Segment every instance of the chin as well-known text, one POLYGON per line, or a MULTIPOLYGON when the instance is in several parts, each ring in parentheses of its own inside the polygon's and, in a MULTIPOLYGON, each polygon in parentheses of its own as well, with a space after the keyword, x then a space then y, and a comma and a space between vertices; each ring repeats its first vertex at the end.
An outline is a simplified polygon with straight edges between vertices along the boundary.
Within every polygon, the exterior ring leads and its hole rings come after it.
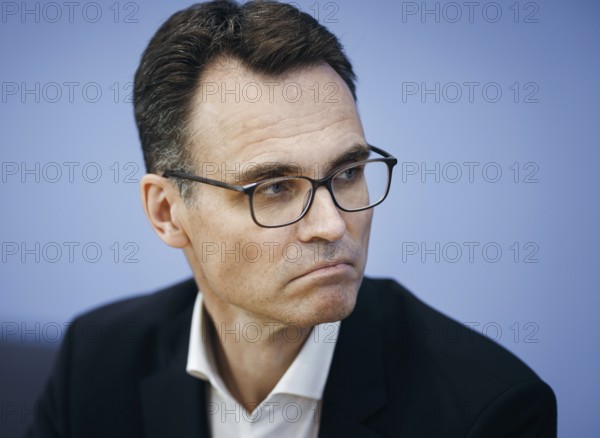
POLYGON ((348 286, 332 285, 317 288, 302 304, 299 317, 298 325, 305 326, 313 326, 318 324, 343 320, 351 314, 355 307, 358 288, 353 284, 348 286))

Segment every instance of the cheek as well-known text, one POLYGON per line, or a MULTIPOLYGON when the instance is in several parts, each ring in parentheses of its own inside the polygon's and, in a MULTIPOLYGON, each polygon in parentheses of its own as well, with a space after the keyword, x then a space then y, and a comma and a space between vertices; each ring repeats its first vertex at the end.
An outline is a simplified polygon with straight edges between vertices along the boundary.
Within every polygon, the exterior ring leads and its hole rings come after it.
POLYGON ((358 216, 353 219, 351 224, 349 224, 349 233, 356 246, 356 254, 358 259, 360 259, 359 264, 363 270, 366 265, 367 260, 371 226, 373 214, 373 209, 362 212, 353 213, 349 213, 358 216))
POLYGON ((348 231, 352 238, 355 240, 363 243, 368 242, 370 234, 371 227, 373 215, 373 208, 362 212, 348 213, 347 219, 347 223, 348 231))
POLYGON ((234 293, 250 293, 254 290, 264 289, 267 281, 270 287, 276 286, 282 260, 282 249, 287 241, 280 231, 263 229, 256 226, 253 222, 240 224, 230 215, 227 220, 204 223, 202 227, 197 227, 194 231, 193 245, 195 255, 204 278, 209 282, 211 287, 228 294, 234 293))

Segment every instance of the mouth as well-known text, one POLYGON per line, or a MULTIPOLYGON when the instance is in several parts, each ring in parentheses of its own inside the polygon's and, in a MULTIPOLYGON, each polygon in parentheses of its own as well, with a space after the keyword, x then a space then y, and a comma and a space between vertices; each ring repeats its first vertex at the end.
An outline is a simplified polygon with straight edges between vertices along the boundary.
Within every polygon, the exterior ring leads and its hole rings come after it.
POLYGON ((335 277, 346 277, 355 273, 352 263, 349 261, 339 261, 335 262, 318 264, 301 274, 293 278, 291 281, 294 281, 302 279, 319 280, 323 280, 335 277))

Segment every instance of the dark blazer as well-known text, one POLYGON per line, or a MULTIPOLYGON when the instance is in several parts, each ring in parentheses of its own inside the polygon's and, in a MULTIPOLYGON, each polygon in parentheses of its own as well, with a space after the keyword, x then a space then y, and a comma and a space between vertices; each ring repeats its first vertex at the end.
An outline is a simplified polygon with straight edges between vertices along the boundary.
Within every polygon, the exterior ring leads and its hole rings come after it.
MULTIPOLYGON (((393 280, 376 280, 364 278, 354 312, 342 322, 323 398, 319 437, 556 437, 556 401, 552 389, 520 360, 499 345, 429 307, 393 280)), ((28 436, 92 437, 208 437, 207 384, 185 372, 193 304, 198 288, 192 279, 153 294, 125 300, 99 308, 76 319, 64 339, 53 373, 42 394, 28 436)))

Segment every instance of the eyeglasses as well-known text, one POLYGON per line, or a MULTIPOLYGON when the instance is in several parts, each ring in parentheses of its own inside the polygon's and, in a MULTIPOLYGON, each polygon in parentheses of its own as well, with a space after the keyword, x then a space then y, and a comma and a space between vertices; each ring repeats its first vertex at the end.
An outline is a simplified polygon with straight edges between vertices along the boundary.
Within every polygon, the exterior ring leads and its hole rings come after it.
POLYGON ((384 201, 389 191, 393 168, 397 163, 397 159, 383 150, 370 145, 368 149, 384 157, 354 162, 337 169, 330 176, 320 179, 314 179, 303 176, 282 176, 267 179, 240 186, 189 174, 181 171, 164 171, 163 176, 167 178, 172 177, 190 180, 248 194, 252 219, 257 225, 267 228, 275 228, 290 225, 299 221, 305 216, 312 204, 316 190, 323 185, 327 188, 337 208, 346 212, 354 212, 366 210, 375 207, 384 201))

